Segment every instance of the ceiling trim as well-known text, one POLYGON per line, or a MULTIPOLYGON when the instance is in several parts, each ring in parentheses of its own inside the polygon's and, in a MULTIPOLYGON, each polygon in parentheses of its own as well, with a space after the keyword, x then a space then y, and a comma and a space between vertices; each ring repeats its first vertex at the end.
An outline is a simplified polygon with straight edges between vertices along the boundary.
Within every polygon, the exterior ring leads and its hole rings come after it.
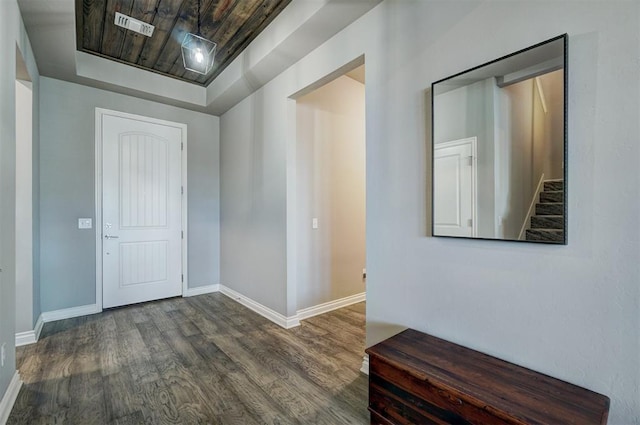
POLYGON ((379 4, 382 0, 332 0, 314 1, 295 0, 274 20, 274 24, 268 27, 207 88, 207 111, 216 115, 221 115, 243 99, 267 83, 379 4))
POLYGON ((201 107, 206 106, 206 90, 203 86, 197 85, 132 66, 80 51, 75 51, 76 72, 78 76, 128 89, 182 102, 186 102, 201 107))
POLYGON ((76 0, 18 0, 38 64, 40 75, 134 96, 183 108, 215 115, 220 115, 271 80, 377 5, 382 0, 293 0, 227 67, 213 82, 206 87, 189 83, 76 50, 76 34, 74 4, 76 0), (46 25, 54 18, 56 25, 46 25))

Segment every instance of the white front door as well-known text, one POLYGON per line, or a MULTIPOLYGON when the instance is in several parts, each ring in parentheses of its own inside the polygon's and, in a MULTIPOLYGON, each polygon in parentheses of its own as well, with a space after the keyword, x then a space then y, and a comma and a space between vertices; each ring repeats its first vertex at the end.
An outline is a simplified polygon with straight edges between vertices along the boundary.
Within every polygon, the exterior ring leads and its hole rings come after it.
POLYGON ((476 237, 475 229, 477 225, 474 221, 475 199, 475 149, 476 137, 465 139, 435 145, 434 156, 434 235, 476 237))
POLYGON ((182 258, 181 153, 182 131, 180 127, 147 122, 142 119, 128 118, 104 114, 102 118, 102 151, 103 185, 102 192, 103 302, 105 308, 176 296, 182 294, 182 258))

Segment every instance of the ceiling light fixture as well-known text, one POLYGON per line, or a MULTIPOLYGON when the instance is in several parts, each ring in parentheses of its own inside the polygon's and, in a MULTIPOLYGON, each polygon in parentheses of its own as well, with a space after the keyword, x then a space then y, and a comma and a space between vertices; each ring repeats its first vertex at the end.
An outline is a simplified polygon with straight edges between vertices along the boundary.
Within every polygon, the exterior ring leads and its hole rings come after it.
POLYGON ((201 0, 198 0, 198 26, 196 34, 190 33, 186 34, 181 46, 184 68, 187 70, 206 75, 211 71, 214 61, 216 47, 216 43, 203 38, 201 34, 201 18, 200 14, 201 0))

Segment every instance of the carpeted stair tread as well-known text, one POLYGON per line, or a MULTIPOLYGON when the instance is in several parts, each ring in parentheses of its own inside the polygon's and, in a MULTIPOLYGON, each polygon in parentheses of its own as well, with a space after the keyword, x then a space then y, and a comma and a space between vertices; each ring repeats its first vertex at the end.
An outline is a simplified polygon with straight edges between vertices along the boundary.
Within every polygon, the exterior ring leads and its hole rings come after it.
POLYGON ((530 229, 526 231, 526 241, 536 241, 559 242, 564 242, 564 231, 560 229, 530 229))
POLYGON ((560 243, 564 242, 564 231, 565 227, 564 212, 564 180, 548 180, 543 182, 543 191, 539 193, 538 201, 535 205, 535 211, 530 220, 530 229, 526 229, 525 240, 530 241, 560 243))
POLYGON ((549 181, 545 181, 543 186, 543 190, 546 191, 560 191, 564 190, 564 181, 562 180, 551 180, 549 181))
POLYGON ((556 203, 563 202, 564 198, 564 192, 562 191, 544 191, 540 193, 539 199, 540 203, 556 203))
POLYGON ((530 224, 531 224, 531 229, 558 229, 562 230, 564 227, 564 217, 560 215, 548 215, 544 216, 532 216, 530 224))
POLYGON ((564 215, 564 203, 537 203, 535 207, 535 215, 539 216, 542 215, 564 215))

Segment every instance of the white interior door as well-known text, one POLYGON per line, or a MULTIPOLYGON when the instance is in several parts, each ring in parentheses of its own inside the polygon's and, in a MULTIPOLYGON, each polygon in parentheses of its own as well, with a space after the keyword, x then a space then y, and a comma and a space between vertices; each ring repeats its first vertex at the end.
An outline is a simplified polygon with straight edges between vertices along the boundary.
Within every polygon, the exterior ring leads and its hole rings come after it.
POLYGON ((436 235, 476 237, 474 216, 475 204, 475 162, 474 158, 476 137, 436 145, 434 151, 434 231, 436 235))
POLYGON ((102 116, 103 177, 102 224, 103 270, 103 308, 111 307, 176 296, 182 294, 182 258, 181 153, 182 133, 181 128, 106 114, 102 116))

